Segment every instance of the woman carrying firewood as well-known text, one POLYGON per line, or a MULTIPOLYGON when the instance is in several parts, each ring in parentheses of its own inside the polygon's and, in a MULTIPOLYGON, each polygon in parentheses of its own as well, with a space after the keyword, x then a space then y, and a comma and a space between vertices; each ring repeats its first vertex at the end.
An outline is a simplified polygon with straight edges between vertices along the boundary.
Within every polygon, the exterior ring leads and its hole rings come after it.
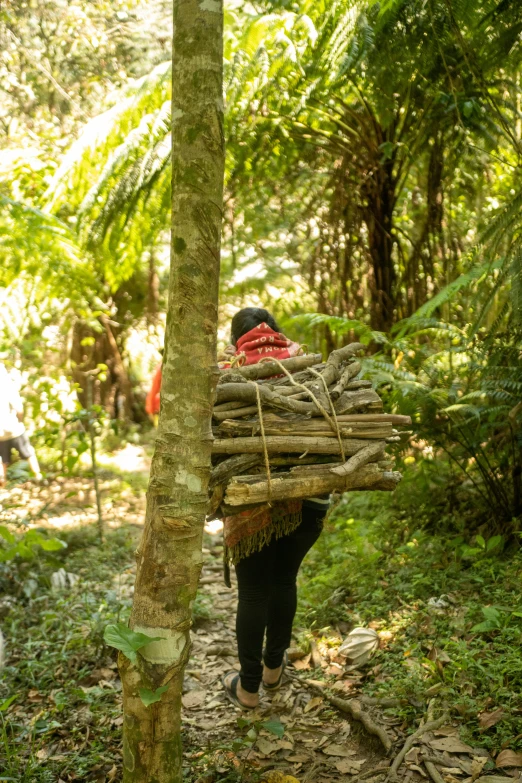
MULTIPOLYGON (((320 535, 329 504, 328 498, 311 498, 306 500, 291 500, 274 502, 224 519, 224 537, 227 560, 234 564, 237 577, 239 594, 236 627, 240 672, 231 671, 223 677, 224 688, 231 702, 245 710, 258 707, 260 685, 267 691, 275 691, 281 686, 297 603, 296 579, 302 561, 320 535), (266 647, 262 648, 266 633, 266 647)), ((272 315, 264 309, 251 307, 240 310, 232 319, 231 334, 232 345, 226 351, 230 366, 256 364, 266 357, 281 360, 303 353, 299 344, 288 340, 280 331, 272 315)))

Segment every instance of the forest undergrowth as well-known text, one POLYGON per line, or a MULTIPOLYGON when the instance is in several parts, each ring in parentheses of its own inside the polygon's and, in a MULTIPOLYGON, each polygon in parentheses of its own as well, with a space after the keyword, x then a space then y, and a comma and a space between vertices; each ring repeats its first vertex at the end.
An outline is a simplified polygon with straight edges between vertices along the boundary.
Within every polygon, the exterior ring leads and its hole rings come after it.
POLYGON ((522 751, 522 663, 519 652, 522 639, 522 598, 520 592, 522 558, 517 538, 509 542, 499 535, 488 536, 487 515, 477 534, 470 537, 465 531, 476 527, 478 512, 474 505, 451 510, 449 499, 451 495, 443 477, 432 470, 430 492, 424 483, 423 467, 405 471, 405 478, 394 496, 377 493, 346 494, 331 515, 324 534, 306 562, 301 586, 300 623, 317 636, 330 633, 333 626, 344 632, 357 625, 370 626, 379 633, 379 649, 352 686, 378 698, 396 698, 402 703, 392 711, 409 723, 418 722, 434 698, 440 710, 447 709, 460 730, 462 739, 495 755, 506 749, 522 751))
MULTIPOLYGON (((263 697, 259 711, 243 719, 226 701, 220 684, 223 673, 236 665, 234 650, 234 593, 222 584, 220 535, 206 535, 201 590, 194 611, 193 656, 187 668, 183 700, 185 779, 202 783, 271 780, 268 773, 278 771, 302 783, 382 778, 397 750, 387 756, 378 741, 331 704, 331 697, 380 700, 372 717, 387 731, 397 749, 429 712, 450 713, 440 741, 460 742, 460 755, 452 755, 453 780, 467 780, 465 769, 479 758, 483 773, 510 774, 503 760, 520 762, 522 723, 520 643, 522 639, 522 602, 519 589, 522 561, 517 544, 485 533, 464 537, 470 507, 452 513, 442 484, 427 494, 422 468, 411 466, 394 498, 381 493, 347 494, 333 509, 321 539, 306 560, 301 579, 299 612, 289 677, 283 691, 272 700, 263 697), (377 630, 380 645, 368 663, 355 668, 338 651, 349 630, 361 625, 377 630)), ((103 642, 106 624, 126 621, 130 612, 134 577, 134 552, 143 520, 145 472, 106 468, 101 471, 106 542, 99 544, 90 479, 57 479, 42 487, 15 478, 2 495, 1 524, 8 529, 40 532, 44 540, 55 538, 68 545, 43 549, 35 538, 30 552, 0 564, 0 623, 6 642, 6 661, 0 676, 0 780, 41 783, 82 780, 112 783, 121 779, 121 692, 115 651, 103 642)), ((418 758, 408 754, 400 780, 420 780, 418 758)))

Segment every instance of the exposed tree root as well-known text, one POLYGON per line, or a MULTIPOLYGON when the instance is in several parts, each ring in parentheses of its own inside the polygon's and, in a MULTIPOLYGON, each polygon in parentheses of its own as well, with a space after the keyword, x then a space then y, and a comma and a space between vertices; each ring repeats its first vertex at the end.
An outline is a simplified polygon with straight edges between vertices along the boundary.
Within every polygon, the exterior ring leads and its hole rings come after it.
POLYGON ((368 713, 364 711, 359 700, 355 699, 342 699, 331 695, 326 691, 326 687, 323 683, 313 680, 297 680, 306 686, 320 692, 328 702, 342 711, 348 714, 355 720, 362 723, 367 732, 372 735, 378 737, 387 752, 391 749, 393 742, 390 736, 385 729, 374 721, 368 713))
POLYGON ((397 780, 397 772, 403 761, 406 755, 415 743, 416 740, 428 732, 436 729, 448 721, 449 716, 446 712, 441 717, 435 720, 427 722, 421 726, 411 735, 407 739, 402 748, 395 758, 391 766, 387 779, 390 782, 397 780))
POLYGON ((428 761, 424 761, 424 765, 433 782, 436 783, 444 783, 444 779, 438 770, 433 762, 428 761))

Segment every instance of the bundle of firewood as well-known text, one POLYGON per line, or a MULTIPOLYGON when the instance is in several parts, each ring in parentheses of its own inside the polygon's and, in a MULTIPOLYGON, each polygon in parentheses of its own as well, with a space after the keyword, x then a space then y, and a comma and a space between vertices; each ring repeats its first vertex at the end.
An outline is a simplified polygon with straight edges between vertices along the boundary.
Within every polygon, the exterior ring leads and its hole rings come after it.
POLYGON ((210 485, 212 493, 211 512, 226 515, 238 513, 247 508, 274 501, 303 498, 350 490, 394 490, 402 475, 391 470, 391 462, 385 453, 386 445, 399 440, 399 434, 394 426, 411 424, 410 417, 383 413, 383 403, 369 381, 357 379, 362 367, 356 356, 364 348, 360 343, 354 343, 333 352, 324 364, 320 354, 299 356, 280 361, 268 359, 258 364, 221 371, 213 413, 213 466, 210 485))

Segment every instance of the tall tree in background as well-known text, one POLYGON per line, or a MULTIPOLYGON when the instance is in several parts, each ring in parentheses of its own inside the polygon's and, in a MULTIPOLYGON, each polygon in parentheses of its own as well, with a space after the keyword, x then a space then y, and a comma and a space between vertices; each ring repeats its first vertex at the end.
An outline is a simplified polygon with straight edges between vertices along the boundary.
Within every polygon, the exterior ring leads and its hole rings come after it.
POLYGON ((211 461, 211 410, 217 377, 216 340, 224 154, 222 78, 223 59, 223 9, 221 0, 203 3, 193 0, 174 0, 172 147, 172 252, 160 419, 148 493, 145 527, 137 555, 137 574, 130 626, 134 632, 162 639, 144 645, 134 663, 120 655, 120 667, 124 697, 124 780, 128 783, 178 783, 182 780, 181 761, 180 714, 183 671, 189 655, 191 612, 200 574, 202 534, 208 500, 207 489, 211 461))

